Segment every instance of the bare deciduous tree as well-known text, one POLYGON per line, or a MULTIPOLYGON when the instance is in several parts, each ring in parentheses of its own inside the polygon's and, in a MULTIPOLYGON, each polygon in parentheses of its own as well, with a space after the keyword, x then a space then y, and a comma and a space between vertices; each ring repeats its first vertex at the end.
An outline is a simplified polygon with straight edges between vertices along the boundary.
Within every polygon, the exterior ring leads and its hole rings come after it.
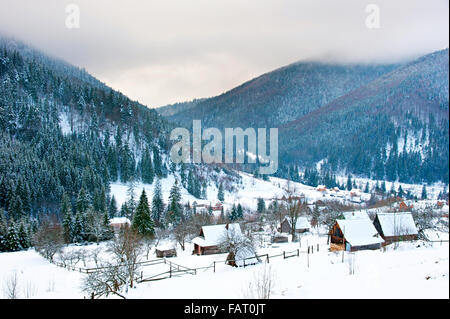
POLYGON ((296 190, 295 186, 288 180, 286 184, 283 207, 291 227, 292 241, 296 241, 296 226, 298 218, 301 214, 301 213, 305 211, 307 207, 305 203, 301 199, 299 196, 296 196, 296 190))
POLYGON ((138 268, 138 262, 143 249, 142 242, 142 238, 138 232, 127 226, 121 229, 119 233, 109 244, 108 250, 115 256, 118 264, 122 264, 126 265, 130 287, 133 288, 134 280, 135 276, 137 276, 138 268))
POLYGON ((103 264, 101 271, 94 272, 89 274, 83 281, 82 286, 82 291, 87 292, 92 299, 101 297, 105 296, 107 297, 111 294, 116 295, 124 299, 126 299, 122 292, 122 288, 127 284, 129 275, 127 267, 123 265, 103 264))
POLYGON ((3 290, 4 294, 7 299, 17 299, 18 297, 19 288, 17 272, 14 272, 8 276, 4 281, 3 290))
POLYGON ((264 263, 259 271, 254 274, 253 281, 249 282, 247 289, 244 293, 244 298, 253 299, 269 299, 273 291, 275 283, 275 276, 271 266, 266 263, 264 263))
POLYGON ((62 226, 58 223, 49 219, 44 219, 41 224, 34 237, 34 242, 35 250, 41 254, 46 258, 52 262, 55 255, 60 252, 64 244, 63 230, 62 226))

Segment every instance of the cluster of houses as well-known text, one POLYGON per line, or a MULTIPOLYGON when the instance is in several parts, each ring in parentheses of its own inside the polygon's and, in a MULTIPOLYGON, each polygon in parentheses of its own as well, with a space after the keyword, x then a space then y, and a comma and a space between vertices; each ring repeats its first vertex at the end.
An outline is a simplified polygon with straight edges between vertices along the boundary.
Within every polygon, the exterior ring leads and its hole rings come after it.
POLYGON ((365 211, 359 211, 357 212, 350 212, 344 213, 344 219, 337 219, 329 233, 331 245, 331 250, 339 250, 354 251, 366 249, 376 249, 380 248, 384 245, 397 241, 406 240, 415 240, 418 236, 418 232, 412 214, 408 212, 377 213, 373 223, 365 211))

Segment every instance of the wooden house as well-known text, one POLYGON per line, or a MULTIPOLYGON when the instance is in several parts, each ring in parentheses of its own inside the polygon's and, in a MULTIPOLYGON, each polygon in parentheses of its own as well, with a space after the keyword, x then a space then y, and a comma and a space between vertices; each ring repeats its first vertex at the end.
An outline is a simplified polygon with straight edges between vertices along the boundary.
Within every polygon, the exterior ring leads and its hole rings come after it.
POLYGON ((237 222, 233 224, 225 224, 204 226, 201 228, 199 236, 195 237, 192 241, 194 245, 194 249, 193 254, 202 255, 214 254, 221 253, 225 252, 220 250, 220 245, 226 237, 228 232, 233 232, 238 235, 242 234, 240 226, 237 222))
POLYGON ((400 211, 404 211, 411 210, 413 207, 413 205, 409 205, 409 206, 403 201, 401 201, 398 207, 399 212, 400 211))
POLYGON ((110 218, 109 224, 112 228, 115 233, 117 233, 122 227, 131 226, 131 223, 129 219, 125 217, 115 217, 111 219, 110 218))
POLYGON ((413 218, 411 212, 394 212, 390 213, 377 213, 373 223, 375 227, 380 234, 387 243, 404 240, 416 240, 418 236, 418 232, 413 218))
MULTIPOLYGON (((297 219, 296 223, 295 232, 299 233, 303 233, 309 231, 311 227, 311 225, 308 220, 307 217, 303 216, 299 216, 297 219)), ((288 218, 286 216, 283 221, 281 223, 278 229, 280 232, 285 233, 290 233, 291 231, 291 224, 288 218)))
POLYGON ((344 220, 338 219, 335 223, 330 231, 329 235, 331 238, 331 247, 340 247, 341 250, 354 251, 368 249, 379 249, 384 241, 378 233, 371 221, 368 219, 361 218, 359 219, 346 219, 344 220))
POLYGON ((271 242, 274 243, 283 243, 288 242, 288 236, 280 234, 281 233, 279 233, 275 234, 275 235, 271 237, 271 242))
POLYGON ((157 246, 155 249, 155 253, 158 258, 169 257, 176 257, 177 255, 177 253, 175 247, 171 246, 157 246))

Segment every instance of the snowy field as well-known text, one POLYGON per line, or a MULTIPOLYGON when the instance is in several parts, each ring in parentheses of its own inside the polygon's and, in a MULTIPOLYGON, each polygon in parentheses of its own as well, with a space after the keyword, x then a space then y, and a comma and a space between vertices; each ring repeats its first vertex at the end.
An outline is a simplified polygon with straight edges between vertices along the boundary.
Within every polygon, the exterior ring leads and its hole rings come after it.
MULTIPOLYGON (((342 252, 329 252, 325 237, 314 234, 303 235, 300 243, 265 244, 258 250, 258 254, 276 255, 286 251, 300 250, 300 255, 285 259, 281 256, 270 258, 269 264, 264 263, 244 268, 234 268, 224 264, 225 254, 202 256, 191 255, 192 245, 188 244, 186 250, 182 252, 178 245, 178 257, 167 259, 187 267, 206 267, 216 261, 216 273, 211 269, 199 270, 196 275, 187 274, 163 280, 141 283, 126 293, 126 298, 199 298, 250 298, 255 296, 249 286, 254 284, 264 267, 270 267, 270 273, 274 283, 272 298, 449 298, 449 247, 447 242, 434 244, 419 242, 402 243, 395 249, 394 245, 387 246, 386 250, 364 251, 353 253, 344 252, 344 261, 342 261, 342 252), (305 252, 308 246, 314 246, 314 252, 308 256, 305 252), (317 243, 320 249, 317 253, 317 243)), ((86 275, 55 266, 32 250, 0 254, 0 263, 1 297, 5 298, 4 292, 5 284, 14 273, 17 274, 19 298, 84 298, 88 294, 81 292, 82 280, 86 275)), ((145 276, 168 270, 168 266, 164 264, 141 268, 145 276)), ((105 248, 105 242, 99 246, 95 245, 83 246, 69 246, 67 250, 76 249, 92 250, 105 248)), ((149 259, 155 259, 155 255, 151 253, 149 259)))

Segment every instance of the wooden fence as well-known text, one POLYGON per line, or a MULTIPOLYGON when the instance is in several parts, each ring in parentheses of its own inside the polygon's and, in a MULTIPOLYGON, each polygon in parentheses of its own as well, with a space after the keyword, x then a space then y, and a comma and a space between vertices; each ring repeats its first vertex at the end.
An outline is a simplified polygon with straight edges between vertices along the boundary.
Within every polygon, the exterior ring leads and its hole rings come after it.
MULTIPOLYGON (((161 264, 165 264, 169 266, 169 270, 147 277, 144 277, 143 270, 136 280, 139 282, 144 282, 160 280, 179 276, 187 274, 196 275, 201 269, 204 272, 210 269, 215 273, 217 269, 216 264, 226 264, 230 262, 243 261, 243 268, 256 264, 253 262, 246 263, 247 260, 251 260, 258 259, 259 262, 264 261, 269 263, 271 258, 283 257, 283 259, 286 259, 300 256, 300 254, 304 254, 308 256, 307 260, 309 265, 309 255, 314 253, 314 246, 308 246, 306 251, 301 251, 298 249, 291 251, 284 251, 281 253, 273 255, 266 254, 258 255, 238 260, 213 261, 209 266, 193 268, 190 268, 176 263, 165 258, 139 262, 135 263, 141 267, 146 267, 161 264)), ((122 266, 128 265, 125 263, 112 266, 89 268, 74 267, 74 266, 58 262, 52 262, 57 266, 82 273, 89 274, 113 267, 122 266)), ((449 240, 437 240, 431 241, 432 240, 424 242, 438 243, 449 242, 449 240)), ((316 252, 319 252, 319 245, 317 245, 316 252)))

